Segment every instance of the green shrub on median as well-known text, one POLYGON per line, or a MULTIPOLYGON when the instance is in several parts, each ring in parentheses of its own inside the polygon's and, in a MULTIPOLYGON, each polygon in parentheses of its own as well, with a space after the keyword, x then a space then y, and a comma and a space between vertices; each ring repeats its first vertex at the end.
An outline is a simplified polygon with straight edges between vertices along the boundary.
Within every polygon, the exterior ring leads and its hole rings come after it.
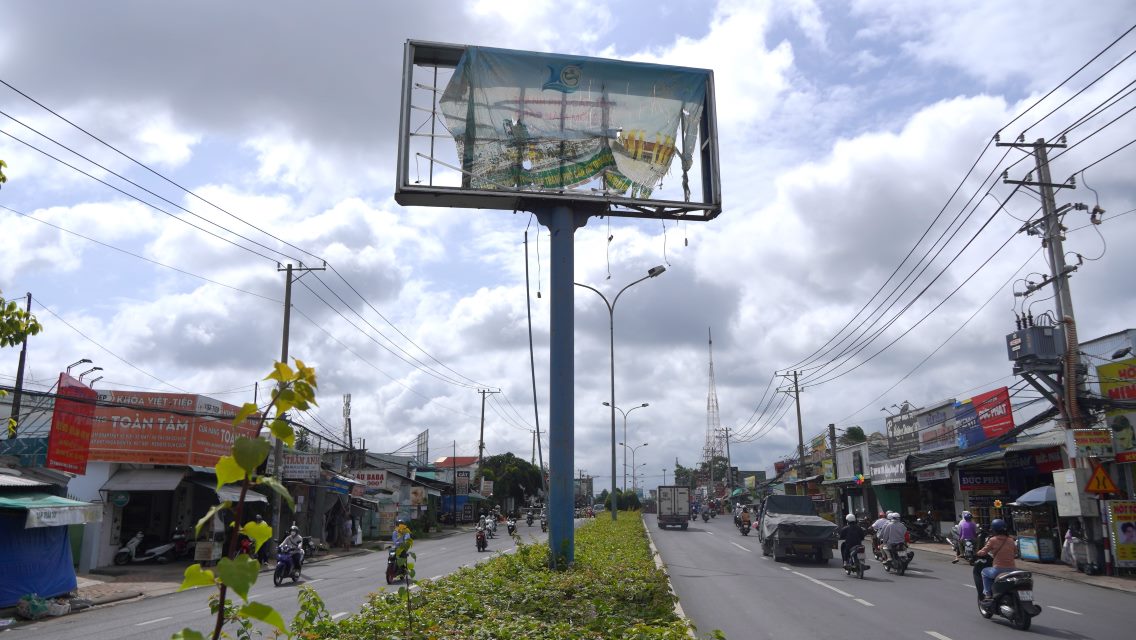
POLYGON ((321 622, 306 629, 306 637, 349 640, 384 638, 498 638, 555 640, 573 638, 667 640, 688 639, 688 625, 675 615, 665 575, 655 567, 641 518, 637 512, 621 513, 619 520, 597 519, 576 530, 575 566, 558 572, 547 568, 548 544, 518 545, 516 553, 500 555, 473 568, 466 568, 435 582, 425 580, 411 593, 373 594, 360 613, 337 623, 321 622), (411 618, 407 618, 407 597, 411 598, 411 618))

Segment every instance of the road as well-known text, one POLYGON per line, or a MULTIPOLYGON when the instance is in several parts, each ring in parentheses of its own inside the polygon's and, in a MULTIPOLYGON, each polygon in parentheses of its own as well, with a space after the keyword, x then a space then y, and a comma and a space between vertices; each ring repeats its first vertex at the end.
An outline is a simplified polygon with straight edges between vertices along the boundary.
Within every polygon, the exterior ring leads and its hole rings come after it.
MULTIPOLYGON (((839 555, 826 566, 804 561, 776 562, 762 555, 755 531, 743 538, 729 515, 690 523, 688 530, 658 529, 653 514, 644 517, 686 615, 696 624, 699 638, 709 638, 712 630, 719 629, 730 639, 817 640, 879 635, 897 639, 969 640, 1024 637, 1004 620, 984 620, 978 615, 970 566, 949 564, 950 557, 913 548, 916 555, 908 572, 901 578, 885 572, 869 557, 870 568, 863 581, 840 570, 839 555)), ((1136 595, 1035 574, 1035 598, 1043 610, 1028 633, 1054 638, 1112 640, 1125 634, 1124 612, 1136 605, 1136 595)))
MULTIPOLYGON (((167 638, 187 626, 205 632, 212 629, 213 620, 208 609, 208 598, 216 589, 197 589, 105 607, 57 618, 49 618, 31 625, 18 627, 8 632, 5 638, 29 637, 38 640, 115 640, 167 638)), ((387 551, 373 551, 364 554, 305 563, 302 580, 294 586, 289 580, 279 587, 273 586, 271 573, 261 573, 249 599, 272 605, 289 622, 297 609, 297 585, 305 584, 314 587, 323 599, 328 612, 336 619, 359 611, 370 593, 397 590, 398 584, 388 587, 385 582, 387 551)), ((415 541, 417 580, 436 579, 499 554, 512 552, 516 546, 501 524, 498 528, 498 536, 489 540, 489 551, 477 553, 473 533, 415 541)), ((524 541, 531 543, 547 541, 537 524, 530 527, 520 520, 517 530, 524 541)))

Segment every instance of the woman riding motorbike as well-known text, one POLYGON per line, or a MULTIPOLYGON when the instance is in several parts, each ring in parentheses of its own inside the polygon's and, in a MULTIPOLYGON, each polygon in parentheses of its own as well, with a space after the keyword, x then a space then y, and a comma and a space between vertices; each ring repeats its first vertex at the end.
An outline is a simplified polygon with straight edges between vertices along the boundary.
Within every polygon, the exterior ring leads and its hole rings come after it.
POLYGON ((1015 540, 1007 534, 1005 521, 1001 519, 993 519, 990 527, 992 535, 983 548, 978 551, 976 555, 981 556, 990 555, 993 559, 992 566, 984 568, 982 572, 984 599, 992 598, 994 580, 1000 574, 1016 569, 1014 558, 1015 540))

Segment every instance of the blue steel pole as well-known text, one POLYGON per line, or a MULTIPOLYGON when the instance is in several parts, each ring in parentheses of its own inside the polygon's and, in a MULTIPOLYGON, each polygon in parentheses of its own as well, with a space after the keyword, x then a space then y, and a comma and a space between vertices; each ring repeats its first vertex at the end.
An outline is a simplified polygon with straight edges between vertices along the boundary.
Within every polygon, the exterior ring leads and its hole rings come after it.
MULTIPOLYGON (((550 567, 569 566, 574 562, 573 481, 574 457, 574 234, 577 218, 569 206, 557 206, 538 212, 538 219, 549 228, 551 243, 550 306, 549 478, 549 527, 550 567)), ((581 225, 587 218, 581 215, 581 225)))

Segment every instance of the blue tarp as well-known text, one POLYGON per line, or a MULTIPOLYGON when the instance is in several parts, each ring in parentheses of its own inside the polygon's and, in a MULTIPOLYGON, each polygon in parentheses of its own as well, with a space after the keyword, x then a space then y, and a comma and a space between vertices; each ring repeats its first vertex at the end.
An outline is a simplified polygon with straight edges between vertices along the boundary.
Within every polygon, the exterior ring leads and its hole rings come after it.
POLYGON ((76 589, 77 584, 66 526, 24 528, 26 513, 19 511, 0 511, 0 598, 0 607, 15 606, 22 595, 33 593, 46 598, 64 595, 76 589))

